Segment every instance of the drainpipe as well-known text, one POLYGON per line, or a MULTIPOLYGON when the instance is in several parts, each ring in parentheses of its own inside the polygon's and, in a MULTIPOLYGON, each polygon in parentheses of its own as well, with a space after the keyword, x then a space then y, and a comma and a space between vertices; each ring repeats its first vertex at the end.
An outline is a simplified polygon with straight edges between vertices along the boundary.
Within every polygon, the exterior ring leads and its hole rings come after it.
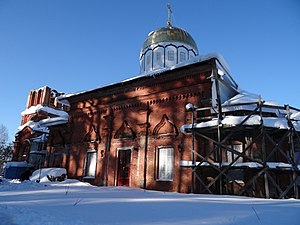
POLYGON ((192 179, 191 192, 193 193, 195 192, 194 188, 195 182, 195 135, 194 126, 195 120, 194 116, 195 108, 193 105, 192 110, 192 179))
POLYGON ((108 186, 108 178, 109 170, 110 154, 110 149, 112 134, 112 125, 114 117, 111 112, 112 112, 110 109, 110 114, 108 116, 109 118, 108 119, 109 123, 108 132, 107 138, 105 146, 106 149, 105 149, 107 156, 106 175, 105 178, 105 186, 108 186))
POLYGON ((144 178, 143 189, 146 189, 146 185, 147 171, 147 154, 148 144, 149 128, 149 118, 151 111, 149 106, 149 102, 147 102, 147 109, 146 122, 146 126, 145 143, 145 148, 144 152, 145 150, 144 159, 144 176, 143 174, 144 178))

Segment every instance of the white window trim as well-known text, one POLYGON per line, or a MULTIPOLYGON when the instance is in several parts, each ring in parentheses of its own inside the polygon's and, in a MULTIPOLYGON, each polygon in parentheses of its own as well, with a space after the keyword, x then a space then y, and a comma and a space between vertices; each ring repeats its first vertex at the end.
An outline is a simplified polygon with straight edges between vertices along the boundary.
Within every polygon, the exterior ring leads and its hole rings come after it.
POLYGON ((175 157, 174 152, 175 154, 174 147, 170 146, 159 146, 157 149, 157 177, 156 181, 173 181, 174 179, 174 168, 175 168, 174 164, 175 159, 174 159, 175 157), (172 177, 171 179, 167 178, 161 178, 159 177, 160 167, 159 169, 160 165, 159 163, 160 151, 162 149, 172 149, 172 177))

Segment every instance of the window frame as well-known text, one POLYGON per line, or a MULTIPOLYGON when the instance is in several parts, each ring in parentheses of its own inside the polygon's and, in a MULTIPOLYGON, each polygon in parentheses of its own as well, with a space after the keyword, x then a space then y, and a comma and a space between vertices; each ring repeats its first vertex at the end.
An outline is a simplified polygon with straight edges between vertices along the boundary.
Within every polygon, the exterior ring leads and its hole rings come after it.
POLYGON ((151 63, 151 57, 148 53, 148 55, 146 55, 146 64, 148 67, 151 63))
POLYGON ((158 52, 155 52, 156 56, 156 61, 159 62, 161 61, 162 57, 162 53, 160 51, 156 51, 158 52))
MULTIPOLYGON (((243 161, 243 157, 238 157, 240 156, 232 152, 227 150, 226 154, 227 156, 227 162, 232 163, 234 160, 235 162, 233 163, 242 163, 243 161), (236 160, 234 159, 239 158, 236 160)), ((243 143, 231 143, 226 146, 242 154, 244 150, 244 148, 243 143), (239 146, 239 149, 235 148, 235 147, 239 146)))
POLYGON ((40 151, 44 150, 44 148, 45 142, 39 141, 32 141, 30 148, 30 152, 40 151))
POLYGON ((179 61, 182 62, 186 61, 186 53, 181 51, 179 54, 180 56, 179 55, 180 59, 179 61))
POLYGON ((174 50, 168 50, 167 54, 168 56, 168 61, 175 61, 175 54, 174 50))
POLYGON ((84 167, 83 178, 88 179, 94 179, 96 176, 97 167, 98 159, 97 161, 98 157, 98 153, 97 150, 93 149, 88 149, 86 153, 85 158, 84 167), (89 156, 88 158, 89 153, 90 155, 95 154, 95 163, 94 167, 95 167, 94 171, 94 175, 90 175, 86 173, 91 171, 88 170, 88 168, 89 156))
POLYGON ((159 146, 161 147, 157 147, 157 171, 156 175, 157 181, 173 181, 174 179, 175 158, 175 150, 173 146, 159 146), (161 176, 161 161, 160 161, 162 156, 161 155, 162 154, 161 151, 163 150, 171 150, 171 154, 169 155, 167 152, 166 156, 163 156, 164 158, 164 164, 167 164, 167 167, 165 167, 164 176, 161 176), (168 170, 171 170, 171 176, 169 177, 167 177, 168 170), (172 157, 171 160, 171 162, 168 162, 168 157, 172 157), (169 168, 170 166, 171 168, 171 169, 169 168))

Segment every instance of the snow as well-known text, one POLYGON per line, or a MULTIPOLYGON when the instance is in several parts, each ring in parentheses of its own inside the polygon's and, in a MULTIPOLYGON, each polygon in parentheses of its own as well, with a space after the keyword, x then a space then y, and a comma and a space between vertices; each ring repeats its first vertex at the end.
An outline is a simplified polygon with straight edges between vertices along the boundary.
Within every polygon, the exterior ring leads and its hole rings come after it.
POLYGON ((210 54, 202 55, 198 55, 190 59, 183 62, 177 64, 170 68, 170 70, 171 70, 182 67, 187 65, 191 65, 192 64, 209 60, 215 58, 219 61, 226 71, 229 71, 229 67, 222 55, 217 53, 212 53, 210 54))
MULTIPOLYGON (((269 117, 257 115, 252 115, 242 124, 253 126, 260 125, 262 122, 265 127, 284 129, 289 129, 288 118, 288 114, 290 114, 290 118, 293 125, 297 131, 300 131, 300 111, 295 109, 290 110, 286 110, 285 107, 280 107, 277 102, 271 101, 263 101, 262 112, 274 113, 277 117, 269 117)), ((243 90, 239 89, 239 93, 234 96, 226 101, 222 105, 222 112, 227 114, 231 112, 238 111, 246 111, 250 112, 255 110, 259 102, 260 96, 243 90)), ((213 118, 212 120, 204 122, 192 124, 185 124, 181 126, 180 131, 185 134, 187 129, 196 128, 204 128, 218 126, 218 118, 213 118)), ((246 119, 247 116, 234 116, 226 115, 220 123, 221 125, 232 126, 236 126, 246 119)), ((189 103, 185 106, 187 106, 191 103, 189 103)))
POLYGON ((28 122, 18 127, 18 132, 22 131, 25 127, 29 127, 34 131, 36 131, 44 133, 49 133, 49 131, 48 127, 42 126, 41 125, 39 122, 29 121, 28 122))
POLYGON ((30 106, 32 107, 28 108, 21 113, 22 116, 37 113, 41 111, 47 112, 48 113, 59 117, 68 118, 68 113, 62 110, 58 110, 47 106, 43 106, 40 104, 39 104, 35 106, 30 106))
MULTIPOLYGON (((220 163, 216 162, 210 162, 212 163, 204 162, 200 162, 196 161, 193 165, 193 162, 188 160, 181 160, 180 162, 180 166, 182 167, 201 166, 199 167, 211 166, 213 165, 219 167, 220 165, 220 163)), ((286 170, 291 169, 293 168, 292 164, 285 163, 281 162, 267 162, 266 165, 268 167, 271 169, 288 169, 286 170)), ((263 167, 263 163, 251 162, 235 162, 230 166, 235 167, 240 167, 257 168, 261 168, 263 167)), ((230 162, 223 162, 222 161, 221 166, 227 166, 232 163, 230 162)), ((300 169, 300 166, 298 166, 298 169, 300 169)))
POLYGON ((57 102, 63 105, 70 107, 70 105, 69 101, 65 99, 66 95, 64 94, 62 95, 61 95, 55 98, 55 102, 57 102))
POLYGON ((49 178, 48 180, 47 176, 54 177, 58 177, 63 175, 64 173, 66 176, 67 172, 65 168, 42 168, 44 169, 39 169, 33 172, 32 176, 29 178, 31 181, 35 181, 39 180, 39 182, 49 182, 49 178))
POLYGON ((68 122, 68 118, 66 117, 54 117, 52 118, 48 117, 48 118, 40 120, 39 123, 40 125, 47 126, 51 126, 61 124, 67 123, 68 122))
POLYGON ((25 127, 29 127, 34 131, 36 131, 44 133, 49 133, 49 131, 48 127, 67 123, 68 121, 68 113, 64 111, 55 109, 50 107, 39 105, 35 105, 37 106, 32 106, 21 113, 24 117, 24 115, 29 115, 38 112, 42 111, 46 112, 50 115, 52 115, 52 116, 41 120, 37 122, 31 120, 24 124, 18 127, 18 132, 22 131, 25 127))
POLYGON ((141 77, 154 76, 158 75, 167 71, 170 71, 178 68, 197 63, 209 60, 213 58, 219 59, 218 60, 225 71, 229 71, 229 67, 225 60, 220 54, 216 53, 211 53, 213 54, 200 55, 190 58, 190 59, 175 65, 170 68, 162 68, 155 70, 154 70, 147 72, 141 73, 136 76, 131 77, 120 82, 108 84, 109 85, 99 86, 99 87, 74 93, 65 94, 59 97, 61 101, 65 98, 66 99, 70 97, 76 96, 78 95, 85 94, 92 91, 108 87, 121 83, 121 84, 141 78, 141 77))
POLYGON ((29 121, 21 126, 18 127, 18 132, 22 131, 25 127, 29 127, 34 131, 36 131, 44 133, 49 133, 49 131, 48 127, 51 126, 57 125, 64 124, 68 122, 68 118, 60 117, 55 117, 51 118, 49 117, 45 119, 43 119, 37 122, 31 121, 29 121))
POLYGON ((49 152, 46 150, 30 150, 30 154, 45 154, 45 155, 49 152))
MULTIPOLYGON (((243 124, 243 125, 254 126, 260 125, 262 119, 264 127, 267 127, 281 129, 289 129, 288 122, 286 118, 268 117, 262 117, 258 115, 251 115, 243 124)), ((236 126, 238 125, 248 117, 246 116, 225 116, 221 122, 220 123, 221 125, 230 126, 236 126)), ((218 125, 218 120, 217 118, 213 118, 212 120, 205 122, 198 123, 194 123, 193 129, 194 128, 204 128, 213 127, 218 125)), ((180 131, 185 134, 187 133, 186 129, 192 129, 192 124, 185 124, 181 126, 180 131)), ((296 131, 300 131, 300 121, 292 121, 293 126, 294 126, 296 131)))
POLYGON ((290 119, 295 120, 300 120, 300 112, 295 112, 290 115, 290 119))
MULTIPOLYGON (((239 94, 236 95, 230 99, 225 102, 224 102, 223 106, 235 104, 250 103, 258 103, 260 96, 256 94, 245 91, 246 90, 239 89, 239 94)), ((269 105, 278 106, 278 103, 274 101, 264 101, 264 104, 269 105)))
MULTIPOLYGON (((227 116, 220 122, 224 125, 231 126, 235 126, 240 124, 248 117, 246 116, 227 116)), ((260 125, 261 123, 261 117, 258 115, 252 115, 242 124, 247 125, 260 125)))
MULTIPOLYGON (((222 111, 225 112, 229 112, 241 110, 252 111, 256 109, 259 101, 260 96, 246 91, 241 89, 238 90, 239 93, 226 101, 222 104, 222 111)), ((278 108, 280 108, 277 102, 270 100, 260 100, 263 101, 262 110, 263 112, 267 112, 274 113, 278 115, 280 114, 280 110, 273 107, 271 106, 278 106, 278 108)))
POLYGON ((143 190, 124 187, 97 187, 74 180, 67 180, 63 182, 58 182, 38 183, 30 181, 20 182, 16 180, 3 180, 0 185, 0 224, 11 225, 38 225, 42 224, 53 225, 91 225, 102 224, 106 225, 110 224, 127 225, 188 225, 205 224, 214 225, 235 225, 239 224, 248 225, 256 224, 273 225, 280 225, 284 224, 297 225, 300 221, 300 200, 290 199, 278 200, 219 195, 188 194, 184 194, 143 190))
MULTIPOLYGON (((236 162, 231 165, 233 167, 240 167, 257 168, 262 167, 263 165, 259 163, 255 162, 236 162)), ((210 162, 212 163, 204 162, 195 162, 194 166, 200 166, 202 167, 207 166, 211 166, 213 165, 218 167, 219 165, 220 167, 220 163, 216 162, 210 162)), ((193 166, 193 162, 192 161, 182 160, 180 162, 180 166, 183 167, 189 167, 193 166)), ((227 166, 232 163, 229 162, 223 162, 222 161, 221 166, 227 166)), ((277 164, 275 163, 271 164, 274 166, 277 164)))

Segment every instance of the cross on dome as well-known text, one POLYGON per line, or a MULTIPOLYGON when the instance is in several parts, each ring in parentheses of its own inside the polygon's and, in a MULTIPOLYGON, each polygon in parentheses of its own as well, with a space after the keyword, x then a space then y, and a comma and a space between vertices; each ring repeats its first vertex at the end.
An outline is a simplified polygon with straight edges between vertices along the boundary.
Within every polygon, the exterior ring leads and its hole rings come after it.
POLYGON ((167 23, 168 27, 171 27, 172 26, 171 21, 171 14, 172 12, 170 3, 167 4, 168 12, 168 19, 167 23))

